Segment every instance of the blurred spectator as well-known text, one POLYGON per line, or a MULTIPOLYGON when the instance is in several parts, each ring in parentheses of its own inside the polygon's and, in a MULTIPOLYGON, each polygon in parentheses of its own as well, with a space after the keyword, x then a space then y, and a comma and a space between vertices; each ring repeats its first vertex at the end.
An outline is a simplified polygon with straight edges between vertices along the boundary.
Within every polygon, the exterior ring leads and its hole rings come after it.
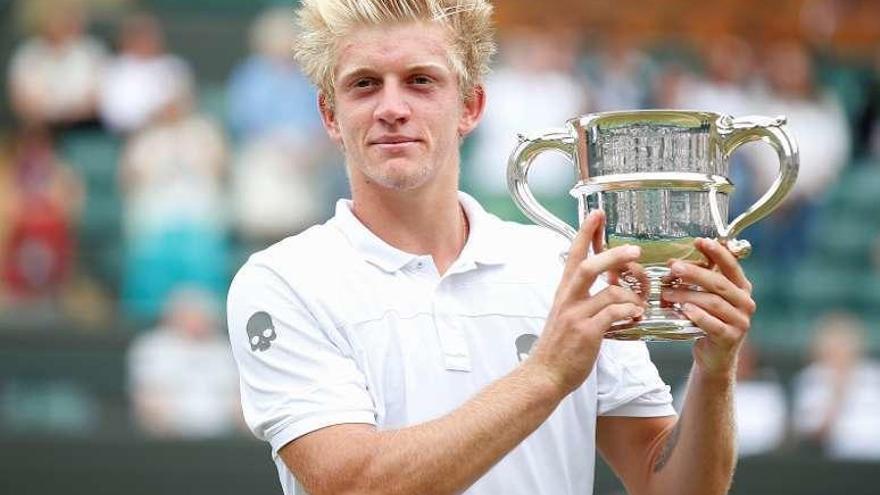
POLYGON ((811 363, 797 375, 794 384, 794 425, 797 435, 804 441, 812 443, 822 448, 827 455, 835 459, 880 459, 880 363, 865 357, 864 330, 861 322, 852 315, 844 314, 830 314, 820 320, 813 342, 811 363))
POLYGON ((77 7, 88 12, 89 19, 99 25, 109 19, 113 19, 121 13, 131 9, 139 0, 5 0, 2 4, 12 4, 10 15, 11 24, 19 31, 27 32, 34 31, 47 11, 54 9, 65 3, 75 3, 77 7))
POLYGON ((192 283, 203 287, 219 295, 225 292, 227 281, 227 264, 226 215, 223 182, 226 164, 225 139, 215 123, 194 112, 192 81, 180 78, 167 88, 173 95, 149 126, 132 137, 124 149, 121 173, 124 206, 123 221, 127 243, 123 289, 123 302, 130 315, 140 320, 149 320, 155 317, 169 292, 181 283, 192 283))
POLYGON ((314 138, 322 142, 326 141, 317 107, 317 98, 315 90, 299 69, 292 57, 292 49, 296 33, 289 9, 285 7, 276 7, 259 14, 251 29, 251 55, 234 69, 228 87, 229 125, 236 138, 245 140, 268 133, 285 132, 296 135, 307 142, 314 138))
POLYGON ((752 50, 749 44, 741 38, 730 36, 723 36, 715 39, 705 47, 706 74, 702 77, 692 78, 684 84, 678 97, 678 106, 699 110, 705 110, 737 116, 760 113, 760 109, 755 108, 753 90, 755 69, 752 50))
MULTIPOLYGON (((508 157, 517 144, 517 135, 521 133, 528 135, 564 126, 566 121, 583 113, 588 108, 589 98, 587 83, 576 76, 577 47, 571 37, 546 33, 519 32, 502 41, 500 65, 488 78, 486 83, 488 102, 483 119, 475 135, 474 152, 470 170, 465 170, 480 197, 492 209, 493 197, 508 200, 506 174, 508 157)), ((535 167, 535 172, 530 175, 532 190, 537 194, 564 196, 567 203, 575 204, 567 194, 576 181, 573 164, 554 153, 538 160, 547 159, 552 165, 545 163, 535 167)))
POLYGON ((276 7, 265 11, 258 16, 251 29, 252 54, 234 70, 228 89, 229 125, 239 141, 240 145, 232 177, 232 198, 235 205, 237 230, 245 242, 248 251, 262 248, 315 222, 329 203, 321 166, 332 148, 321 124, 315 91, 293 60, 292 49, 296 32, 288 8, 276 7))
MULTIPOLYGON (((687 77, 678 87, 678 92, 674 97, 673 107, 710 111, 737 117, 764 113, 762 109, 757 106, 755 100, 755 69, 754 56, 751 46, 743 39, 733 36, 720 36, 707 43, 704 49, 706 72, 702 77, 687 77)), ((754 191, 754 179, 747 153, 734 153, 731 158, 729 176, 737 189, 731 200, 731 217, 735 216, 751 206, 764 191, 754 191)))
MULTIPOLYGON (((780 448, 785 440, 788 416, 785 391, 781 383, 772 369, 760 367, 758 351, 750 342, 746 341, 739 356, 735 394, 735 422, 736 426, 738 455, 743 457, 770 453, 780 448)), ((677 409, 681 410, 681 401, 685 396, 685 386, 681 386, 675 395, 677 409)))
MULTIPOLYGON (((763 115, 786 115, 790 129, 798 143, 800 158, 799 174, 793 190, 781 207, 749 231, 754 240, 756 253, 784 265, 802 256, 809 249, 808 234, 814 219, 817 206, 849 160, 850 152, 850 132, 845 115, 840 103, 834 94, 816 86, 811 58, 803 45, 795 43, 781 43, 770 48, 764 67, 770 92, 755 105, 763 115)), ((756 182, 755 188, 761 194, 777 178, 778 172, 776 153, 768 146, 750 147, 756 182)))
POLYGON ((817 46, 827 46, 832 41, 834 36, 838 31, 844 2, 837 0, 806 0, 800 5, 799 20, 800 28, 808 42, 817 46))
POLYGON ((775 373, 772 369, 760 367, 758 350, 747 340, 739 356, 737 371, 737 382, 735 392, 737 436, 738 453, 740 457, 770 453, 781 447, 786 437, 788 415, 785 391, 775 373))
POLYGON ((138 337, 131 346, 128 357, 129 391, 136 421, 143 432, 158 437, 198 438, 223 436, 234 432, 241 423, 237 376, 228 343, 222 336, 217 317, 219 309, 210 295, 194 289, 178 289, 169 300, 160 326, 149 333, 138 337))
MULTIPOLYGON (((686 88, 692 85, 694 76, 684 65, 676 61, 667 61, 658 67, 658 70, 651 82, 650 93, 650 107, 661 109, 690 108, 683 98, 686 88)), ((709 107, 704 110, 711 110, 709 107)))
POLYGON ((591 89, 594 97, 590 107, 593 112, 641 109, 647 107, 650 91, 650 82, 654 73, 650 61, 625 34, 617 33, 610 36, 608 43, 604 45, 596 58, 596 66, 590 71, 591 89))
POLYGON ((77 176, 56 155, 50 133, 42 127, 28 127, 21 131, 13 143, 8 165, 0 170, 0 181, 3 185, 3 205, 0 209, 0 224, 4 224, 0 239, 0 272, 8 299, 17 304, 43 302, 52 303, 71 272, 74 255, 75 227, 83 199, 82 185, 77 176))
POLYGON ((101 76, 106 60, 106 54, 102 45, 84 32, 86 20, 85 13, 78 2, 71 0, 60 0, 48 8, 41 10, 37 34, 25 40, 16 49, 9 64, 8 84, 12 109, 20 120, 30 125, 47 125, 55 129, 64 129, 75 126, 92 125, 97 122, 96 106, 101 76))
POLYGON ((118 38, 119 54, 112 60, 105 74, 100 99, 101 118, 110 129, 119 132, 133 132, 143 127, 175 97, 174 90, 176 80, 191 77, 188 65, 180 58, 165 51, 163 35, 159 21, 151 14, 139 13, 122 20, 118 38))
POLYGON ((263 248, 289 235, 293 235, 319 220, 327 203, 327 188, 320 175, 319 160, 321 156, 310 146, 311 142, 302 136, 277 133, 253 139, 242 145, 234 167, 232 181, 232 194, 237 230, 245 242, 248 253, 263 248))

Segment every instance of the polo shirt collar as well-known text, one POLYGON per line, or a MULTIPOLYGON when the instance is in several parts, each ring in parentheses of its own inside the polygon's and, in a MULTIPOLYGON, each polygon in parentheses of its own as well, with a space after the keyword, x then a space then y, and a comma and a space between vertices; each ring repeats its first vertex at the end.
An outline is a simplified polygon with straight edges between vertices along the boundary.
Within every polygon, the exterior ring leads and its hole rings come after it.
POLYGON ((419 256, 398 249, 385 242, 365 226, 352 212, 352 201, 348 199, 341 199, 336 203, 335 215, 334 219, 338 227, 347 238, 354 248, 360 254, 369 262, 376 265, 386 272, 396 272, 419 256))
POLYGON ((465 260, 487 265, 498 265, 505 264, 504 251, 507 247, 503 239, 504 235, 503 222, 496 217, 486 212, 476 199, 463 192, 459 192, 459 200, 468 218, 469 226, 469 236, 464 249, 459 258, 465 260))
MULTIPOLYGON (((341 199, 336 203, 334 222, 356 250, 369 262, 388 272, 396 272, 420 256, 395 248, 380 238, 360 222, 353 213, 351 200, 341 199)), ((468 218, 470 231, 466 245, 459 257, 460 261, 464 260, 482 264, 494 265, 504 263, 503 255, 504 243, 498 240, 502 232, 500 228, 501 221, 486 212, 476 200, 466 193, 459 192, 459 200, 468 218)))

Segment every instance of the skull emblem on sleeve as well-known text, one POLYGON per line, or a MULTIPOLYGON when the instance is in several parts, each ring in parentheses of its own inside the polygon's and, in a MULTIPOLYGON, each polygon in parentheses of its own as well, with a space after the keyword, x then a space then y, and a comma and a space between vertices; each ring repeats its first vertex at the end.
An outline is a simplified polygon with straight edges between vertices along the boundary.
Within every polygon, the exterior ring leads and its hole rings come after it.
POLYGON ((277 337, 276 331, 270 315, 265 312, 257 312, 248 320, 246 328, 249 342, 252 351, 264 351, 270 348, 271 344, 277 337))

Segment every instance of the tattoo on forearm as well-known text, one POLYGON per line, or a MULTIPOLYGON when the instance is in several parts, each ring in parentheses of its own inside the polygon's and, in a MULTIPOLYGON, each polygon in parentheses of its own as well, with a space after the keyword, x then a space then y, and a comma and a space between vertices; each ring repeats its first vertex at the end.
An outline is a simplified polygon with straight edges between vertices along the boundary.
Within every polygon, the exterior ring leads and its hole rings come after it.
POLYGON ((674 450, 678 442, 681 429, 682 419, 680 416, 675 425, 665 441, 662 449, 653 467, 654 472, 658 472, 666 465, 674 450))

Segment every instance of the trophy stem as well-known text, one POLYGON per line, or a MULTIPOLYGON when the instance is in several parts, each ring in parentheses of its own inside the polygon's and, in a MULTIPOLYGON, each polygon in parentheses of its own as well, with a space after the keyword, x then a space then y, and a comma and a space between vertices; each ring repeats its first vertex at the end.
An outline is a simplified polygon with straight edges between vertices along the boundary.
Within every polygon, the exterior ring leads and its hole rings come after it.
MULTIPOLYGON (((663 288, 672 285, 663 281, 669 273, 669 269, 665 267, 648 267, 646 271, 649 292, 647 300, 648 307, 643 316, 638 320, 628 320, 615 323, 606 335, 608 339, 619 340, 667 341, 689 341, 698 339, 706 335, 687 318, 676 304, 664 303, 661 299, 661 292, 663 288)), ((642 290, 638 282, 634 282, 634 277, 627 276, 623 278, 622 284, 637 292, 642 290)))

